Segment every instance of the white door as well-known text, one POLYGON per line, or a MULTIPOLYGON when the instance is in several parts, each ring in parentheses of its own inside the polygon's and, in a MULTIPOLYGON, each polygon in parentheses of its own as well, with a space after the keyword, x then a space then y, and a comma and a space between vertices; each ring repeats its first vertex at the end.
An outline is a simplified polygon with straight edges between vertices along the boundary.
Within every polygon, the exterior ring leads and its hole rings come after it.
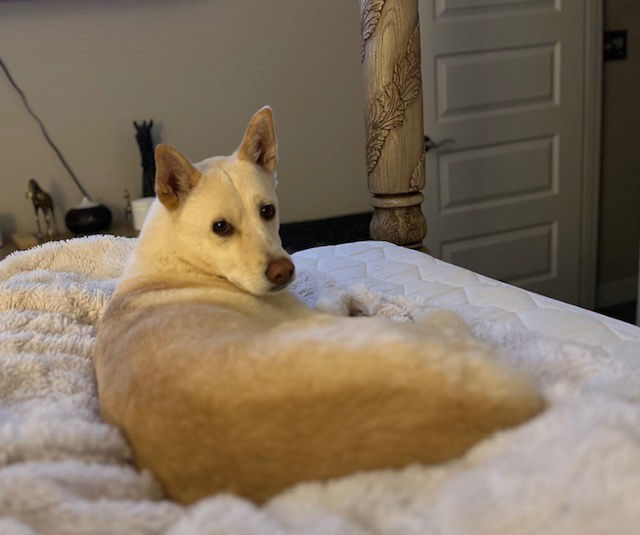
POLYGON ((425 133, 435 142, 454 140, 426 153, 427 177, 424 210, 429 225, 426 244, 431 254, 444 260, 509 283, 576 304, 580 298, 581 219, 585 22, 584 0, 420 0, 425 133))

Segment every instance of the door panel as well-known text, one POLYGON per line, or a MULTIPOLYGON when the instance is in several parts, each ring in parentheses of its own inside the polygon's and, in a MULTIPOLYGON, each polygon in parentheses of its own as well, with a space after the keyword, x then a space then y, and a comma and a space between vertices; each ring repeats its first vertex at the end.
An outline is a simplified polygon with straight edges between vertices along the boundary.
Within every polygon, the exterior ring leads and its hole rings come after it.
POLYGON ((509 203, 518 203, 541 197, 556 195, 558 187, 557 158, 557 136, 541 138, 445 152, 437 160, 438 166, 437 173, 440 197, 439 210, 441 214, 449 214, 477 209, 486 209, 509 203))
POLYGON ((497 279, 508 280, 517 285, 521 285, 549 279, 555 276, 557 260, 556 254, 557 226, 553 223, 536 225, 521 229, 454 241, 442 244, 443 260, 458 265, 464 265, 471 270, 482 273, 491 272, 497 279))
POLYGON ((438 119, 468 119, 471 115, 518 111, 536 105, 554 105, 557 101, 557 84, 554 78, 559 54, 557 44, 531 47, 523 47, 482 52, 466 53, 437 57, 436 68, 438 84, 436 101, 438 102, 438 119), (522 71, 527 72, 527 76, 522 75, 522 71))
POLYGON ((477 14, 484 15, 512 10, 529 10, 532 8, 548 7, 553 7, 560 3, 558 0, 435 0, 436 17, 444 17, 467 16, 477 14))
POLYGON ((579 299, 581 182, 582 178, 585 8, 580 0, 425 0, 420 2, 425 133, 435 141, 455 140, 427 153, 427 182, 423 209, 429 225, 426 246, 435 256, 503 281, 574 303, 579 299))

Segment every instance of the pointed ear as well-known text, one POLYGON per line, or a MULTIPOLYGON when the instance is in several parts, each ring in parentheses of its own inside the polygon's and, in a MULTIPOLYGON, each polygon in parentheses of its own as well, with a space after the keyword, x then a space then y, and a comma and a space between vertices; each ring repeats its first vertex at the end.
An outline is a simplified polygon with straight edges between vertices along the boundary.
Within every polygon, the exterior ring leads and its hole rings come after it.
POLYGON ((168 209, 173 210, 183 201, 194 186, 199 182, 201 174, 179 151, 168 145, 160 144, 155 148, 156 174, 155 187, 158 198, 168 209))
POLYGON ((274 124, 272 111, 269 106, 265 106, 258 111, 252 118, 247 128, 243 139, 238 151, 238 157, 240 160, 249 161, 258 165, 268 174, 273 175, 275 171, 277 155, 277 148, 274 124))

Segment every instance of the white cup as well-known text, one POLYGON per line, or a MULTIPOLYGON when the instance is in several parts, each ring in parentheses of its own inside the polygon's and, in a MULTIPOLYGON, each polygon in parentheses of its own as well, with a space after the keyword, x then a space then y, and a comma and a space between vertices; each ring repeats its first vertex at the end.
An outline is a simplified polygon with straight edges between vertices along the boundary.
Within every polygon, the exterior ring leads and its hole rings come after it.
POLYGON ((131 202, 132 214, 133 225, 135 230, 140 231, 143 225, 147 214, 151 206, 155 200, 155 197, 145 197, 136 199, 131 202))

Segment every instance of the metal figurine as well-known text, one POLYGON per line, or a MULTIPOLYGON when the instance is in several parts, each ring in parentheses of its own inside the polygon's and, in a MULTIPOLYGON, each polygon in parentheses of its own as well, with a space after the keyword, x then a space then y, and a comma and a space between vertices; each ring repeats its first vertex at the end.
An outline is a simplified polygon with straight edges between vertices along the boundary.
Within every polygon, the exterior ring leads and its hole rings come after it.
POLYGON ((29 180, 26 197, 32 200, 36 217, 37 229, 37 237, 39 241, 43 239, 43 235, 40 223, 40 211, 42 213, 46 227, 46 240, 52 240, 57 234, 56 224, 53 201, 51 195, 43 190, 34 178, 29 180))
POLYGON ((133 123, 136 129, 136 139, 139 146, 141 157, 141 164, 143 169, 142 184, 142 197, 153 197, 155 194, 155 176, 156 170, 154 152, 154 146, 151 134, 151 130, 153 126, 153 120, 148 121, 144 121, 139 125, 135 120, 133 123))
POLYGON ((125 208, 125 220, 129 225, 133 225, 133 220, 131 200, 131 196, 129 190, 125 188, 124 190, 125 208))

